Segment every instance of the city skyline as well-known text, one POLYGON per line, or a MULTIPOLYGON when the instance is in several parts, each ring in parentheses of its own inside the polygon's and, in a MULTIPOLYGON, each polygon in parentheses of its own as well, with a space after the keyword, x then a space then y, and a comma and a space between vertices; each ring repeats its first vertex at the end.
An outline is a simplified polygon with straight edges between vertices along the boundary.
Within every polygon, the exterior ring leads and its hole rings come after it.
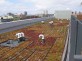
POLYGON ((30 14, 35 14, 43 12, 44 10, 48 10, 49 13, 54 13, 56 9, 57 10, 64 10, 68 9, 74 11, 82 11, 82 7, 81 4, 82 0, 78 0, 80 1, 76 0, 75 1, 69 0, 59 0, 61 1, 57 0, 29 0, 31 1, 27 0, 0 0, 0 15, 3 15, 9 12, 14 13, 24 13, 22 12, 27 11, 29 15, 30 14))

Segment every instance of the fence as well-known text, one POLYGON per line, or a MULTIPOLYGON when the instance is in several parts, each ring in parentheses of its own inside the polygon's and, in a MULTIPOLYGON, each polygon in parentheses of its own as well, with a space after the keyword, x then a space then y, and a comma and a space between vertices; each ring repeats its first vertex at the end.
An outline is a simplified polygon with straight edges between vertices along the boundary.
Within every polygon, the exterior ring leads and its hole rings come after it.
POLYGON ((62 59, 63 61, 82 61, 82 55, 81 55, 82 53, 81 52, 82 52, 82 21, 79 20, 75 17, 74 16, 71 16, 71 21, 70 21, 70 28, 69 28, 69 33, 68 34, 69 36, 68 36, 68 39, 66 40, 67 44, 65 45, 66 47, 65 47, 65 50, 66 52, 63 53, 63 56, 62 59), (66 46, 67 45, 67 46, 66 46))

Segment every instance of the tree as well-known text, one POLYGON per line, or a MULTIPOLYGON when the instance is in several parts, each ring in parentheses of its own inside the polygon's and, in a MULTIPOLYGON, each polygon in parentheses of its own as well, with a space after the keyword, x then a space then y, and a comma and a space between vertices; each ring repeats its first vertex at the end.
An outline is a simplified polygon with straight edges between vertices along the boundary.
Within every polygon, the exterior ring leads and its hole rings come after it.
POLYGON ((10 16, 14 16, 14 14, 9 12, 10 13, 6 13, 10 16))

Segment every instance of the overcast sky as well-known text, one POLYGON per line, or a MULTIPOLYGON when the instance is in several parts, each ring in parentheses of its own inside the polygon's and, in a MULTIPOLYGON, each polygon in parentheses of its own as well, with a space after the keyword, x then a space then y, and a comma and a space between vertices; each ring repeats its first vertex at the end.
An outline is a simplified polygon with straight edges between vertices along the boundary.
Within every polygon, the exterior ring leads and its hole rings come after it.
POLYGON ((57 10, 64 10, 69 9, 73 11, 82 11, 82 7, 81 4, 82 0, 0 0, 0 15, 3 15, 9 12, 16 13, 20 13, 26 11, 29 13, 27 14, 35 14, 43 11, 44 10, 48 10, 50 14, 51 13, 54 13, 56 9, 57 10))

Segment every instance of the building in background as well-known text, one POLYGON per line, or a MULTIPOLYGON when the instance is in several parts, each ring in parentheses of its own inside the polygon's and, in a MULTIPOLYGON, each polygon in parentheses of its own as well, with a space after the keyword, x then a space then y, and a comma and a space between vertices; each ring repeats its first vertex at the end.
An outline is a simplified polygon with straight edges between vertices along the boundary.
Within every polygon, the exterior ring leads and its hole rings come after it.
POLYGON ((5 16, 0 16, 0 22, 8 22, 13 21, 13 16, 7 15, 5 16))
POLYGON ((24 15, 27 16, 27 11, 24 11, 24 15))
POLYGON ((72 11, 70 10, 56 10, 55 13, 55 18, 58 19, 65 19, 70 20, 71 19, 72 11))

